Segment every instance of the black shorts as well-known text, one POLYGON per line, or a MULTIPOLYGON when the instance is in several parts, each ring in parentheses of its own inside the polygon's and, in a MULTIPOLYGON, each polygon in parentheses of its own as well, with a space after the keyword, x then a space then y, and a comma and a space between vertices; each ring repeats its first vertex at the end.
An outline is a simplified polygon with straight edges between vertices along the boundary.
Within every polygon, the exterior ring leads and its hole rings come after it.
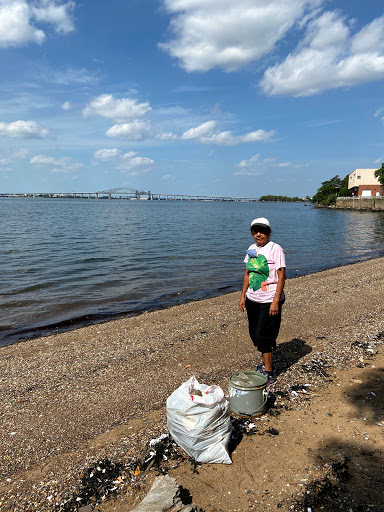
POLYGON ((279 332, 281 321, 281 312, 283 301, 279 302, 279 311, 277 315, 269 315, 269 311, 271 303, 257 303, 246 298, 245 305, 247 311, 249 327, 249 333, 253 343, 261 353, 270 352, 276 349, 276 339, 279 332))

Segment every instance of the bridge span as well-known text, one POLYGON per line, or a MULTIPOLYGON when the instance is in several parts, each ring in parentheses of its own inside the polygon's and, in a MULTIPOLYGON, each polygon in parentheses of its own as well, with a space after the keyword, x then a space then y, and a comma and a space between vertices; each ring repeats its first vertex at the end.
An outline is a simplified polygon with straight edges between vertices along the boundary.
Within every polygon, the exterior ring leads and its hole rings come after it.
POLYGON ((130 188, 116 188, 108 190, 95 192, 97 199, 102 194, 107 194, 108 199, 117 198, 112 195, 134 195, 130 198, 138 199, 157 200, 166 200, 180 201, 184 200, 189 201, 259 201, 255 198, 247 198, 223 196, 194 195, 186 194, 162 193, 154 193, 150 191, 141 191, 130 188))
POLYGON ((156 193, 149 191, 138 190, 131 188, 122 187, 94 192, 65 192, 61 193, 57 192, 49 193, 0 193, 0 197, 34 197, 57 198, 101 199, 118 200, 118 199, 133 200, 171 201, 217 201, 240 202, 258 202, 259 198, 221 196, 205 195, 177 194, 173 193, 156 193))

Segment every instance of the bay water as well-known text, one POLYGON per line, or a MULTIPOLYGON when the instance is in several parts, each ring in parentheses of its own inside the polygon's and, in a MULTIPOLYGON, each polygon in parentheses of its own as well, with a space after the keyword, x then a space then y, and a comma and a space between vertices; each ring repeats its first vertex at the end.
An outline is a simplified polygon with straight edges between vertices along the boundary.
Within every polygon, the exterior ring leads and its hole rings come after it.
POLYGON ((272 239, 285 249, 289 278, 384 255, 384 213, 343 210, 317 209, 305 203, 264 203, 112 200, 23 198, 0 198, 0 347, 25 338, 75 326, 212 296, 241 289, 244 270, 244 255, 252 240, 249 227, 252 219, 262 216, 268 218, 272 227, 272 239))

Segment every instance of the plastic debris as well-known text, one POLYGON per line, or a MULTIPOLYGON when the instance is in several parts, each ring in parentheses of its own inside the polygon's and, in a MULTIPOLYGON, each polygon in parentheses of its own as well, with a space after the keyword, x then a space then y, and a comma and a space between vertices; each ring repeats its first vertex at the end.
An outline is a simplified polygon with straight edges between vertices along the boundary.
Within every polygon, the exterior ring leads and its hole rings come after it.
POLYGON ((248 387, 252 387, 255 385, 255 381, 248 376, 242 372, 238 372, 240 373, 236 377, 232 377, 232 383, 236 386, 248 387))
POLYGON ((155 439, 153 439, 149 442, 149 446, 153 447, 154 446, 155 446, 165 439, 169 438, 169 435, 167 434, 162 434, 159 438, 155 439))

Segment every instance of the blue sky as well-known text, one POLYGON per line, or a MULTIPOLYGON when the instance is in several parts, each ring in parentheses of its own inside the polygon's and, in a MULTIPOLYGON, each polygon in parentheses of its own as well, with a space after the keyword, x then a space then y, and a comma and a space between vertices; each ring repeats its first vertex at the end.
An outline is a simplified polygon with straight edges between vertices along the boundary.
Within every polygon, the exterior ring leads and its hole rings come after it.
POLYGON ((343 177, 354 169, 380 167, 384 156, 384 6, 378 1, 354 2, 343 0, 154 0, 0 0, 0 192, 91 192, 120 187, 132 187, 159 193, 168 193, 257 197, 266 194, 312 196, 322 182, 338 174, 343 177))

